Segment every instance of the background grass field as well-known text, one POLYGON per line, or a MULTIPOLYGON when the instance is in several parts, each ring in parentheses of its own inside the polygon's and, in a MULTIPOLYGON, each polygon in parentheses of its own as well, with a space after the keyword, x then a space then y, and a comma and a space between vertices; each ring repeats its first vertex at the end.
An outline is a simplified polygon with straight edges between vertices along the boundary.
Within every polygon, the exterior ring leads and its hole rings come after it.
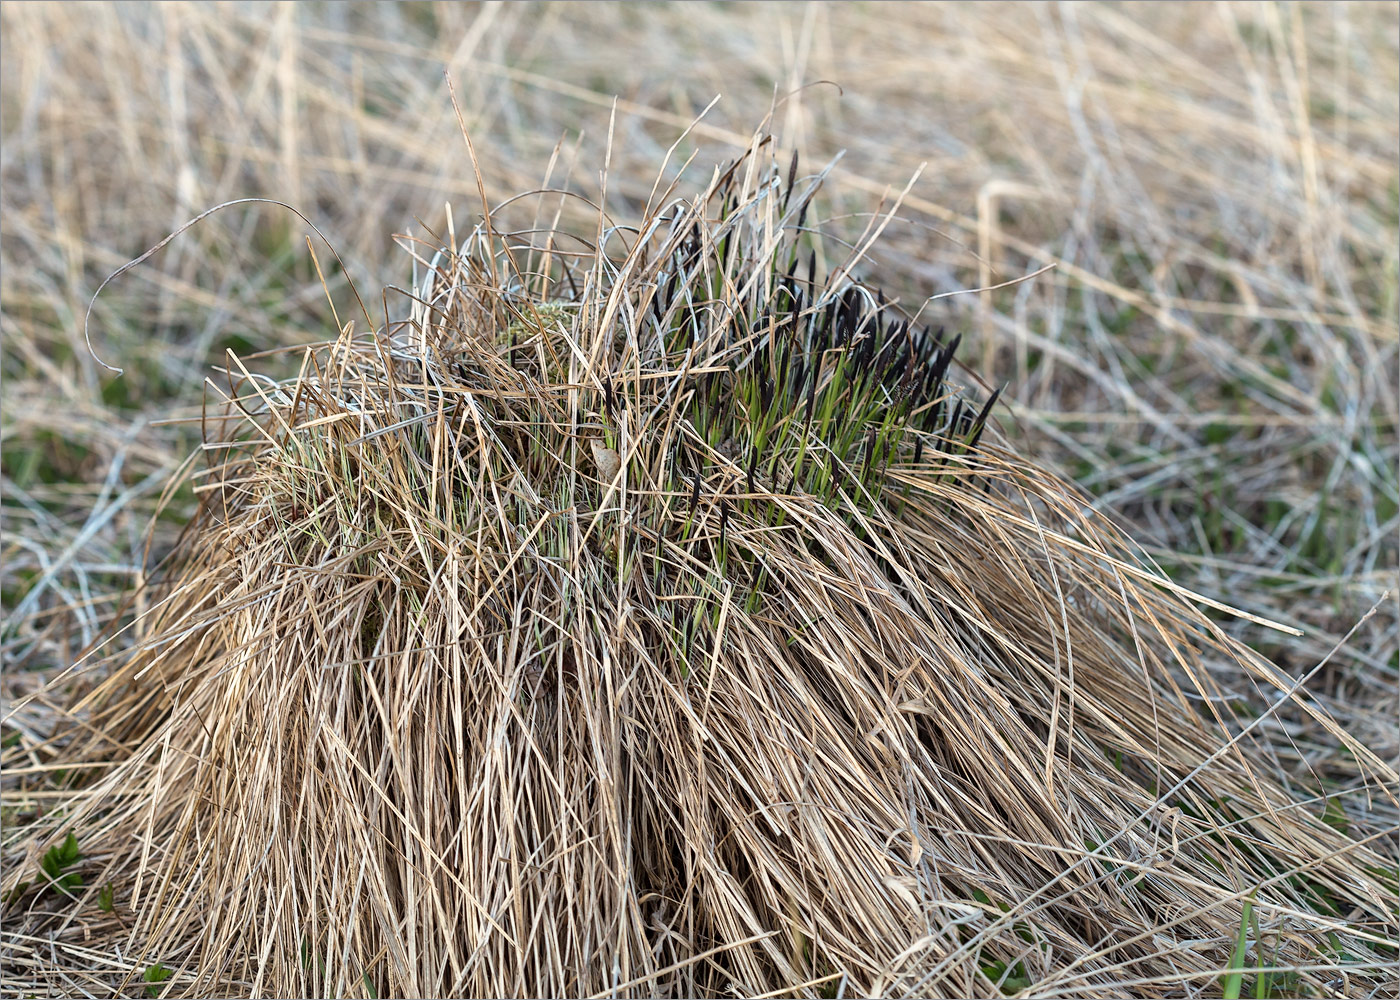
MULTIPOLYGON (((1225 626, 1307 683, 1313 698, 1387 761, 1398 758, 1397 206, 1400 205, 1400 9, 1394 4, 4 5, 0 44, 4 695, 30 692, 107 625, 122 595, 174 541, 194 503, 187 493, 169 500, 152 525, 166 479, 197 443, 202 382, 229 349, 244 355, 333 333, 354 283, 368 298, 385 284, 407 284, 408 261, 393 236, 443 226, 450 201, 461 228, 480 209, 477 181, 449 99, 449 73, 493 203, 540 186, 568 187, 631 222, 646 204, 669 148, 716 97, 673 154, 665 182, 699 185, 770 113, 782 147, 812 168, 841 153, 820 207, 831 225, 857 235, 917 175, 866 271, 913 311, 931 297, 997 284, 1054 263, 1033 281, 933 299, 923 316, 964 334, 970 377, 1005 388, 997 419, 1015 447, 1063 471, 1182 586, 1304 631, 1297 638, 1222 616, 1225 626), (325 234, 349 270, 328 269, 329 303, 298 217, 266 204, 233 205, 107 286, 84 340, 84 312, 98 285, 189 218, 223 201, 262 196, 296 206, 325 234)), ((1394 805, 1365 789, 1331 739, 1290 708, 1261 726, 1289 780, 1322 784, 1338 822, 1365 824, 1394 840, 1394 805)), ((1263 709, 1259 692, 1232 689, 1238 709, 1263 709)))

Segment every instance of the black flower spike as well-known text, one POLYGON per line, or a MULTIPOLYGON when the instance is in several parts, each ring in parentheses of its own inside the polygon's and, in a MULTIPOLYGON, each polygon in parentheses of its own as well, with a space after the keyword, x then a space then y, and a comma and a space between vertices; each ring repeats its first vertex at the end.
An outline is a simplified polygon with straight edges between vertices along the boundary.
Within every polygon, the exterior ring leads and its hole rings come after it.
POLYGON ((666 287, 666 292, 664 298, 664 304, 665 308, 669 308, 674 299, 677 286, 680 276, 679 271, 672 271, 666 287))
POLYGON ((651 301, 651 308, 656 324, 660 327, 664 316, 663 299, 659 285, 651 301))
POLYGON ((838 318, 843 340, 848 339, 847 333, 853 334, 859 317, 860 301, 859 291, 853 285, 846 289, 841 298, 838 318))
POLYGON ((805 424, 810 427, 814 414, 814 408, 816 391, 820 370, 819 366, 814 366, 810 374, 807 390, 805 424))
POLYGON ((922 425, 922 429, 929 432, 936 432, 941 429, 943 413, 945 409, 945 405, 942 395, 937 395, 934 400, 933 404, 926 413, 922 425))
POLYGON ((816 296, 815 279, 815 270, 816 266, 815 257, 815 251, 809 253, 807 272, 807 286, 812 295, 816 296))
POLYGON ((916 437, 913 456, 913 463, 916 467, 921 463, 924 447, 924 441, 922 437, 916 437))
POLYGON ((807 372, 806 355, 798 349, 795 354, 791 369, 791 374, 785 389, 786 395, 795 400, 801 392, 807 372))
POLYGON ((971 425, 972 417, 971 411, 966 408, 963 399, 958 399, 949 427, 948 436, 956 438, 965 437, 971 425))
POLYGON ((972 432, 967 442, 969 447, 975 447, 983 432, 993 406, 1005 387, 1005 383, 996 389, 988 399, 972 424, 972 432))
POLYGON ((854 370, 858 372, 864 372, 871 366, 873 351, 873 339, 868 336, 860 337, 854 356, 854 370))
POLYGON ((790 298, 795 297, 796 291, 796 286, 795 275, 799 260, 798 256, 794 254, 783 282, 781 283, 781 287, 788 292, 790 298))
POLYGON ((720 505, 720 517, 719 540, 720 546, 724 547, 729 513, 729 506, 727 501, 721 500, 720 505))
POLYGON ((794 256, 793 267, 786 280, 786 285, 791 301, 791 310, 796 314, 801 312, 808 296, 802 282, 796 277, 796 267, 799 260, 794 256))
POLYGON ((746 480, 746 492, 750 494, 754 494, 754 481, 757 464, 759 456, 759 450, 756 444, 751 447, 751 454, 748 466, 746 480))
POLYGON ((615 403, 613 383, 610 374, 605 373, 605 385, 604 402, 605 414, 610 422, 613 418, 613 414, 615 403))
POLYGON ((686 242, 686 262, 685 266, 687 269, 698 261, 702 244, 702 239, 699 221, 695 220, 691 232, 686 242))
POLYGON ((871 469, 874 457, 877 434, 875 428, 871 428, 867 439, 864 459, 861 476, 863 480, 867 478, 871 469))
POLYGON ((798 165, 798 152, 794 150, 787 177, 787 182, 786 191, 782 203, 781 211, 784 215, 787 210, 794 188, 798 165))
POLYGON ((917 358, 921 360, 925 359, 928 355, 928 339, 926 333, 928 328, 924 328, 910 334, 913 355, 917 358))
POLYGON ((800 232, 804 226, 806 216, 810 205, 810 201, 805 201, 801 204, 795 226, 795 229, 800 232))
POLYGON ((836 332, 837 312, 839 308, 839 299, 831 298, 823 310, 821 325, 818 335, 819 342, 823 348, 835 346, 836 340, 836 332))
POLYGON ((910 411, 916 409, 926 401, 926 393, 928 374, 928 370, 926 366, 922 368, 914 368, 909 376, 909 387, 907 391, 910 411))
POLYGON ((891 370, 895 367, 894 360, 898 355, 898 342, 891 337, 878 340, 878 349, 874 351, 874 359, 878 364, 883 361, 885 368, 891 370))
POLYGON ((960 333, 946 346, 941 349, 930 363, 931 383, 934 387, 943 379, 961 339, 960 333))
POLYGON ((889 369, 898 379, 905 393, 912 387, 915 371, 914 366, 915 360, 907 342, 900 340, 894 342, 898 344, 889 369))
POLYGON ((897 319, 890 323, 888 330, 889 340, 897 345, 901 356, 911 349, 912 342, 907 333, 907 324, 902 319, 897 319))

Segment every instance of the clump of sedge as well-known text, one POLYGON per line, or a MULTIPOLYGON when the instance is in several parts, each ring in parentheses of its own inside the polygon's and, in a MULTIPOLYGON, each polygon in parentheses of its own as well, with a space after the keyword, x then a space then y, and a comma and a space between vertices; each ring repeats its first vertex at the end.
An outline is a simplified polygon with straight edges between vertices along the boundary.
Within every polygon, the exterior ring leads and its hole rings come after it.
MULTIPOLYGON (((1377 970, 1393 915, 1371 885, 1385 858, 1304 809, 1224 715, 1210 668, 1290 690, 1275 668, 1219 631, 1061 481, 993 442, 995 397, 959 388, 957 337, 919 325, 854 274, 864 253, 824 236, 811 201, 821 179, 768 163, 764 139, 692 199, 650 211, 635 230, 598 228, 597 242, 484 222, 466 236, 409 244, 418 263, 405 318, 307 351, 297 377, 273 383, 232 358, 198 486, 204 506, 109 679, 80 705, 53 756, 91 777, 31 834, 36 857, 47 830, 75 829, 127 904, 114 989, 159 961, 168 995, 657 996, 993 996, 1021 987, 1079 996, 1163 996, 1215 983, 1236 949, 1241 899, 1280 925, 1269 959, 1309 983, 1320 956, 1345 947, 1360 982, 1377 970)), ((1362 746, 1351 748, 1384 783, 1396 776, 1362 746)), ((1351 744, 1313 704, 1295 707, 1351 744)))

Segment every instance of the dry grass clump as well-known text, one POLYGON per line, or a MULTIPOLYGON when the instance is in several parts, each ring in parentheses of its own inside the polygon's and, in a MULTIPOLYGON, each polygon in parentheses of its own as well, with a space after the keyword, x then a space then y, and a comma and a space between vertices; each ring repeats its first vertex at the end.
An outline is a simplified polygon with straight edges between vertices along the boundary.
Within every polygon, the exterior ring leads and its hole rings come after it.
POLYGON ((513 230, 496 211, 462 239, 449 232, 408 244, 417 262, 405 320, 366 330, 346 321, 332 341, 306 349, 297 377, 275 382, 232 355, 207 432, 199 511, 101 683, 63 711, 70 724, 29 754, 68 773, 40 820, 6 845, 8 973, 134 994, 156 977, 169 995, 564 996, 1001 996, 1173 996, 1220 990, 1244 924, 1256 981, 1297 992, 1362 994, 1384 983, 1397 923, 1384 842, 1328 819, 1325 801, 1282 785, 1258 727, 1283 705, 1330 733, 1391 805, 1396 773, 1314 706, 1293 679, 1222 631, 1065 483, 1009 450, 988 420, 994 398, 958 389, 955 346, 858 279, 876 223, 855 248, 823 236, 808 211, 821 178, 775 166, 763 138, 691 200, 655 197, 635 229, 600 214, 587 238, 555 229, 553 200, 513 230), (90 860, 88 887, 45 887, 31 872, 68 830, 90 860), (1220 674, 1271 693, 1265 717, 1237 720, 1220 674), (110 885, 111 918, 80 929, 66 895, 110 885))

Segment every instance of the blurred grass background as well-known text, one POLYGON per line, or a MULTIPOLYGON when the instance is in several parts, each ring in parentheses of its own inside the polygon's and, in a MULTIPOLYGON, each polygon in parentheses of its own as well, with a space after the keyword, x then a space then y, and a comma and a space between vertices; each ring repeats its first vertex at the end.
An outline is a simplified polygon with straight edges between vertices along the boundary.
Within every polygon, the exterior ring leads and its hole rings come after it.
MULTIPOLYGON (((967 377, 1006 387, 998 418, 1018 449, 1072 477, 1182 585, 1305 631, 1299 639, 1233 621, 1227 626, 1296 674, 1338 649, 1308 688, 1383 757, 1396 758, 1397 600, 1397 206, 1400 202, 1400 7, 1393 3, 1193 4, 43 4, 6 4, 0 14, 0 264, 4 542, 0 558, 7 696, 15 698, 94 639, 180 530, 193 498, 174 496, 143 545, 167 477, 199 441, 199 424, 159 422, 198 414, 203 381, 224 358, 330 336, 333 314, 295 215, 261 204, 224 209, 106 288, 92 313, 93 348, 125 375, 104 371, 84 345, 83 312, 104 277, 201 211, 226 200, 265 196, 295 205, 328 236, 350 273, 317 247, 333 300, 347 318, 351 280, 375 310, 383 284, 408 284, 408 260, 392 236, 443 226, 448 201, 465 229, 481 204, 443 73, 451 73, 492 203, 547 184, 602 200, 621 224, 639 219, 669 147, 718 94, 721 99, 679 145, 662 187, 694 152, 680 190, 738 151, 769 112, 782 149, 799 148, 809 170, 844 151, 826 190, 825 216, 854 235, 925 165, 864 273, 914 311, 930 296, 997 283, 1055 263, 1035 281, 933 301, 923 315, 965 334, 967 377)), ((1285 772, 1328 776, 1331 741, 1285 711, 1270 719, 1285 772)))

